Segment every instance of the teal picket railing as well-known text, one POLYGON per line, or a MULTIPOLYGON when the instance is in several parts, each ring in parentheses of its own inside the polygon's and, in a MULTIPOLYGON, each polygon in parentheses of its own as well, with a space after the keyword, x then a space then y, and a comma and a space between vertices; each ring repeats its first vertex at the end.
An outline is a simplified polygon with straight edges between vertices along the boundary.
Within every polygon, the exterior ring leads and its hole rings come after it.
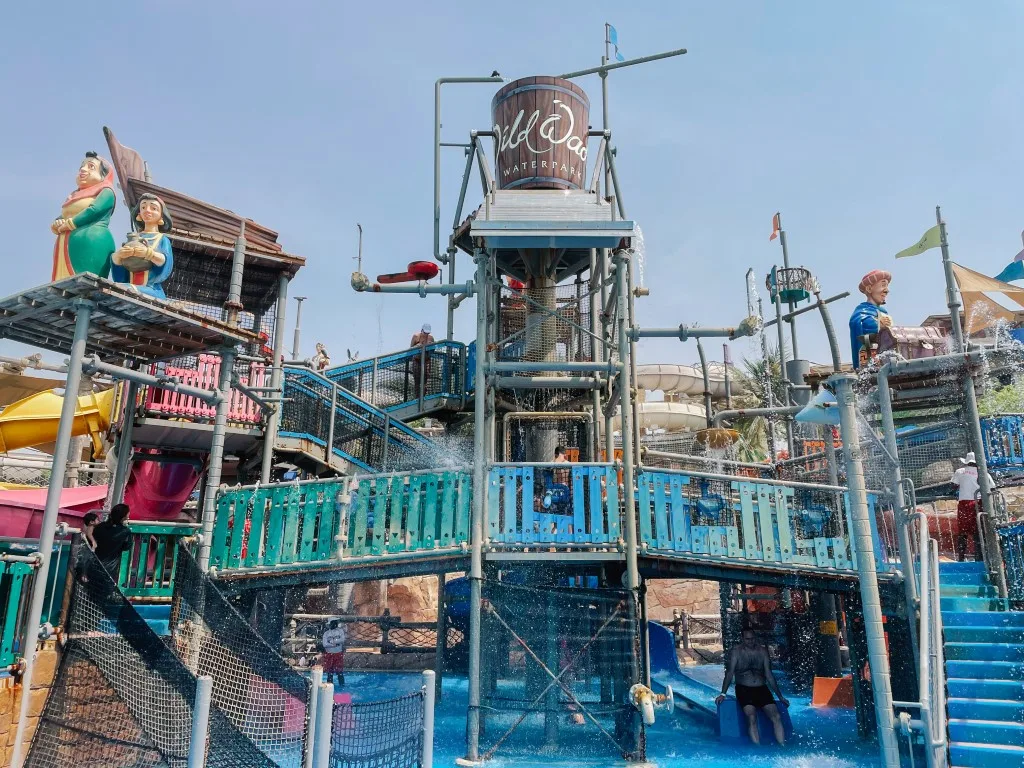
POLYGON ((500 464, 492 467, 488 475, 487 518, 487 535, 492 546, 514 546, 534 544, 565 544, 604 545, 617 544, 620 537, 620 509, 616 467, 611 464, 500 464))
POLYGON ((36 567, 32 563, 0 559, 0 669, 8 668, 22 655, 20 651, 20 642, 23 632, 23 622, 32 583, 32 575, 36 567))
POLYGON ((169 601, 173 595, 179 541, 200 531, 198 523, 128 522, 131 533, 130 550, 123 554, 117 583, 125 596, 133 600, 158 601, 169 601))
MULTIPOLYGON (((756 562, 788 567, 856 571, 857 555, 851 531, 849 501, 843 490, 797 483, 788 484, 724 479, 692 473, 642 470, 638 476, 638 520, 641 541, 648 551, 666 554, 704 556, 744 562, 756 562)), ((886 552, 877 531, 878 500, 874 494, 869 494, 870 517, 879 571, 891 569, 891 554, 886 552)))
POLYGON ((472 476, 468 470, 422 471, 223 490, 219 493, 210 564, 220 570, 307 564, 330 560, 342 561, 349 558, 448 549, 468 544, 472 476))

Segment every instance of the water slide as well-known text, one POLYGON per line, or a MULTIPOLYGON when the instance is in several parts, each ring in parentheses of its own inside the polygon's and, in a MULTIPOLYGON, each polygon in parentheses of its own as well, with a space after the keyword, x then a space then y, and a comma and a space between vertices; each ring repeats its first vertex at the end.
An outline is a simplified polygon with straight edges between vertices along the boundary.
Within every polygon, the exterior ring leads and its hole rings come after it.
MULTIPOLYGON (((0 411, 0 454, 23 448, 48 444, 55 441, 64 398, 51 390, 31 395, 15 402, 0 411)), ((110 389, 103 392, 82 395, 78 399, 72 433, 73 436, 89 435, 97 441, 110 427, 110 414, 113 406, 114 390, 110 389)))
MULTIPOLYGON (((638 366, 637 375, 639 388, 648 391, 661 391, 668 395, 683 395, 694 399, 682 402, 662 401, 647 401, 638 403, 641 427, 650 430, 663 429, 668 432, 693 431, 707 427, 703 401, 704 383, 700 367, 680 364, 652 364, 638 366)), ((709 388, 713 399, 725 398, 725 365, 720 363, 710 363, 709 368, 709 388)))

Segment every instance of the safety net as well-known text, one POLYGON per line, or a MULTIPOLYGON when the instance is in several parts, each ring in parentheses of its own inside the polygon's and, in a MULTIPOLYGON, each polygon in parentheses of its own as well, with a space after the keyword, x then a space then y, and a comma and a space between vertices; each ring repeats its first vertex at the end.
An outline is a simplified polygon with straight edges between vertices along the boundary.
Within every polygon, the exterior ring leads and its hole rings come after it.
MULTIPOLYGON (((26 764, 27 768, 118 768, 132 766, 184 768, 188 760, 193 709, 196 697, 196 679, 126 600, 90 550, 83 547, 77 553, 76 575, 65 630, 65 641, 57 674, 43 709, 26 764)), ((206 765, 212 768, 273 768, 274 764, 219 711, 211 707, 206 765)))
POLYGON ((357 703, 336 700, 333 715, 329 768, 418 768, 422 765, 424 692, 421 690, 398 698, 379 702, 357 703))
POLYGON ((269 758, 284 768, 296 766, 301 762, 307 719, 307 702, 309 698, 309 682, 286 663, 275 649, 263 639, 199 568, 192 554, 184 546, 179 549, 171 623, 175 648, 183 662, 197 676, 210 676, 213 680, 213 701, 216 707, 269 758))
POLYGON ((497 580, 484 581, 482 611, 481 754, 487 758, 535 755, 540 750, 552 758, 574 760, 613 759, 644 759, 644 735, 637 712, 627 700, 630 687, 639 681, 640 637, 637 603, 631 592, 620 589, 599 589, 596 577, 572 577, 546 587, 528 587, 497 580))

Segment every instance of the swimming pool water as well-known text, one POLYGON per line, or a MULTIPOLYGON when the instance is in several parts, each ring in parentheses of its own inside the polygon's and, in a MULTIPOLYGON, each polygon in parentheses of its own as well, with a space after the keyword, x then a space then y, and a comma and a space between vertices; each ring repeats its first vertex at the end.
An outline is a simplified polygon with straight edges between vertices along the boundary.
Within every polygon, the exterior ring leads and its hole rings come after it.
MULTIPOLYGON (((658 712, 656 725, 647 729, 647 760, 659 768, 870 768, 878 765, 877 745, 858 740, 855 719, 850 711, 825 711, 809 707, 806 698, 791 697, 791 715, 796 733, 792 742, 785 747, 722 744, 707 722, 683 713, 658 712)), ((442 695, 435 711, 435 768, 454 768, 456 758, 464 756, 468 691, 466 678, 452 675, 444 678, 442 695)), ((531 717, 506 743, 508 753, 494 757, 487 764, 493 768, 559 768, 564 765, 585 768, 602 768, 627 764, 610 753, 593 759, 549 758, 540 753, 539 745, 542 741, 541 717, 531 717)), ((415 673, 347 673, 344 690, 352 694, 354 701, 371 701, 395 697, 416 690, 421 684, 421 676, 415 673)), ((561 744, 572 749, 576 733, 587 741, 579 749, 588 753, 603 752, 602 737, 591 729, 575 729, 563 722, 560 729, 561 744)), ((484 744, 490 744, 506 729, 499 726, 509 720, 504 719, 485 735, 484 744)))

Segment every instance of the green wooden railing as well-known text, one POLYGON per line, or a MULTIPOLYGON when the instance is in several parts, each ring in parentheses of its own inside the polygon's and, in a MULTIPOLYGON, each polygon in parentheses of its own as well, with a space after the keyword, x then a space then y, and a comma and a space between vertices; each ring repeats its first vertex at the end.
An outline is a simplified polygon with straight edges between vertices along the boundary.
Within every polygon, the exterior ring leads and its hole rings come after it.
POLYGON ((118 583, 124 595, 130 599, 160 601, 170 600, 173 594, 178 545, 179 541, 198 532, 200 525, 191 523, 130 522, 128 526, 132 534, 130 551, 123 554, 118 579, 118 583))
POLYGON ((27 562, 0 560, 0 668, 10 667, 20 655, 18 646, 22 630, 23 609, 29 593, 29 588, 32 582, 31 575, 34 571, 34 566, 27 562))
POLYGON ((219 493, 210 564, 220 570, 295 565, 353 558, 449 549, 469 542, 471 473, 467 470, 400 473, 258 487, 244 487, 224 490, 219 493))

